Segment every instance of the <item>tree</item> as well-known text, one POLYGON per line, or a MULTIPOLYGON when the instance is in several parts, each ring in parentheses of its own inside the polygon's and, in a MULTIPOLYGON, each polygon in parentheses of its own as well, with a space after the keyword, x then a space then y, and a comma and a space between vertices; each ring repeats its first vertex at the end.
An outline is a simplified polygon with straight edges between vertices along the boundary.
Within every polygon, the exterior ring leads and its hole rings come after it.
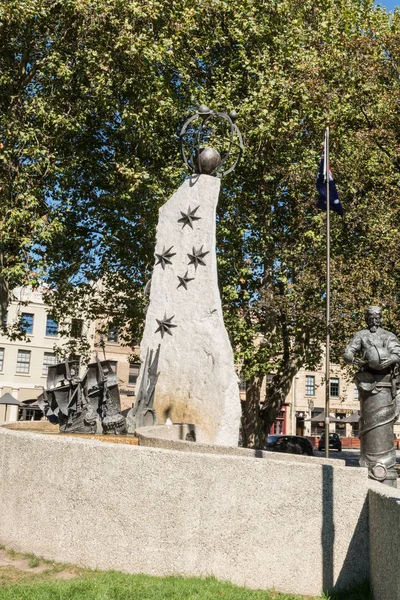
POLYGON ((399 17, 392 18, 368 0, 278 0, 270 4, 260 0, 205 0, 199 5, 189 1, 65 0, 15 0, 0 7, 3 46, 0 57, 2 99, 0 121, 2 200, 0 211, 3 260, 0 275, 9 286, 46 280, 51 290, 49 297, 55 317, 61 320, 78 312, 90 318, 106 317, 122 328, 127 344, 139 338, 145 302, 143 289, 151 271, 157 210, 184 177, 176 135, 189 110, 203 103, 219 110, 239 109, 239 125, 244 135, 245 151, 241 165, 224 182, 218 210, 218 254, 225 320, 243 373, 249 384, 243 420, 246 446, 261 447, 300 366, 314 367, 320 360, 324 334, 325 247, 324 216, 316 210, 314 184, 326 120, 332 127, 332 163, 347 216, 332 219, 332 339, 336 357, 368 302, 384 304, 392 326, 397 327, 398 234, 396 192, 398 185, 398 63, 399 17), (260 420, 260 385, 265 374, 274 374, 264 404, 264 421, 260 420))
MULTIPOLYGON (((293 376, 301 366, 314 367, 320 361, 325 334, 325 234, 324 215, 316 213, 314 184, 325 122, 329 119, 333 130, 332 153, 336 175, 347 212, 344 222, 334 217, 332 229, 332 330, 333 354, 337 360, 352 328, 359 325, 365 307, 372 302, 386 305, 392 324, 398 326, 395 264, 398 253, 398 231, 393 229, 398 210, 394 190, 399 181, 394 162, 382 151, 383 143, 372 134, 360 107, 360 93, 368 97, 368 106, 381 106, 381 121, 387 110, 392 117, 392 126, 381 134, 394 155, 398 91, 382 111, 381 92, 391 93, 396 86, 392 64, 396 53, 387 51, 389 40, 398 40, 398 21, 391 22, 384 11, 374 9, 370 3, 348 2, 313 4, 288 2, 254 13, 234 30, 244 32, 237 47, 242 69, 237 73, 235 83, 246 101, 240 112, 245 124, 247 153, 234 192, 230 189, 221 208, 220 242, 226 303, 225 308, 232 338, 249 385, 243 416, 245 445, 264 447, 266 435, 289 391, 293 376), (260 419, 260 393, 263 376, 273 373, 263 408, 264 422, 260 419), (355 50, 360 47, 368 58, 364 71, 359 68, 364 59, 355 50), (250 39, 245 35, 252 24, 259 35, 250 39), (386 75, 386 82, 379 73, 383 69, 386 75)), ((232 85, 232 71, 221 61, 218 77, 222 90, 232 85), (223 74, 229 72, 229 84, 223 74)))
MULTIPOLYGON (((163 54, 169 55, 164 36, 157 33, 160 8, 142 7, 136 3, 32 0, 2 4, 0 12, 3 46, 1 57, 1 173, 2 255, 1 276, 5 287, 11 288, 18 284, 34 285, 45 279, 52 290, 48 300, 53 306, 54 316, 62 320, 79 309, 89 318, 107 312, 117 321, 131 324, 134 336, 143 315, 142 286, 149 271, 157 209, 165 192, 171 191, 180 180, 179 157, 175 147, 175 131, 178 120, 175 85, 167 85, 162 70, 163 54), (103 286, 94 294, 94 283, 100 280, 103 286)), ((168 22, 171 11, 167 11, 161 22, 168 22)))

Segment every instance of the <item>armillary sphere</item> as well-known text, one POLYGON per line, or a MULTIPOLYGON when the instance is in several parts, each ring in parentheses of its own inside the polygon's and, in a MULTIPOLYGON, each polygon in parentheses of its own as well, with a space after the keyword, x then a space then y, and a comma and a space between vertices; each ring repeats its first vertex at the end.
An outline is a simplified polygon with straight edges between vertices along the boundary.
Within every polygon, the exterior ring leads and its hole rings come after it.
POLYGON ((221 177, 233 171, 239 162, 243 151, 243 143, 241 134, 235 123, 238 116, 237 112, 232 111, 228 114, 214 111, 203 104, 184 124, 180 133, 180 145, 183 158, 191 173, 213 175, 221 177), (221 152, 209 145, 210 141, 214 141, 222 148, 221 152))

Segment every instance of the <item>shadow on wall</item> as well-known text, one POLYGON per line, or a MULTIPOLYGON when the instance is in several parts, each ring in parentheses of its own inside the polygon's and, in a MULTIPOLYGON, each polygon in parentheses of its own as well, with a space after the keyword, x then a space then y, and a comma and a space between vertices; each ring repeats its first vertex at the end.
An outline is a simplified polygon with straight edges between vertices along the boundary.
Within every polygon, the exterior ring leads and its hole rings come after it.
POLYGON ((333 510, 333 467, 329 465, 322 465, 322 472, 323 483, 322 490, 323 497, 322 508, 322 526, 321 535, 322 557, 322 573, 323 591, 329 591, 333 589, 334 582, 333 555, 335 534, 335 530, 333 510))
MULTIPOLYGON (((323 465, 322 475, 323 479, 323 521, 321 533, 322 559, 322 571, 323 590, 329 592, 342 592, 364 583, 369 577, 369 543, 368 520, 368 500, 366 497, 359 516, 358 521, 348 548, 342 569, 335 583, 334 580, 334 546, 335 538, 333 478, 335 469, 329 465, 323 465)), ((343 510, 347 510, 347 506, 343 506, 343 510)))
POLYGON ((187 178, 189 178, 189 186, 192 187, 196 184, 200 176, 199 174, 193 174, 195 175, 191 175, 187 178))
MULTIPOLYGON (((196 442, 196 424, 190 424, 180 422, 179 425, 179 429, 178 440, 196 442)), ((165 424, 169 419, 172 425, 171 421, 172 405, 164 409, 164 420, 165 424)))

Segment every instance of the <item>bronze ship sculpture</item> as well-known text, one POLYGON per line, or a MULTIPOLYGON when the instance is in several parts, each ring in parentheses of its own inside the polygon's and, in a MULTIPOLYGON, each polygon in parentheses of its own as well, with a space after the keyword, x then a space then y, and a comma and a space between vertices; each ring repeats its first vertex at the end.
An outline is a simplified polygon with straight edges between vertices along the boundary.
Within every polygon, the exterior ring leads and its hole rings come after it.
POLYGON ((59 423, 61 433, 96 433, 98 420, 100 420, 104 434, 127 434, 125 417, 121 414, 120 397, 118 383, 119 379, 113 371, 108 360, 100 361, 96 356, 96 362, 89 364, 82 378, 79 377, 79 360, 64 361, 48 367, 47 386, 37 400, 44 414, 52 423, 59 423))

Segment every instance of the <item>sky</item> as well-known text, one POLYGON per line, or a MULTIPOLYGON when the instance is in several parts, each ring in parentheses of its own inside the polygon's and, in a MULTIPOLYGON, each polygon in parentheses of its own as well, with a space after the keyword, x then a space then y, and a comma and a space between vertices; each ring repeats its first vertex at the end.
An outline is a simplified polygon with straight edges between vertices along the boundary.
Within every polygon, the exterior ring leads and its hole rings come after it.
POLYGON ((396 6, 400 6, 400 0, 377 0, 375 4, 379 4, 383 6, 389 11, 394 10, 394 9, 396 6))

